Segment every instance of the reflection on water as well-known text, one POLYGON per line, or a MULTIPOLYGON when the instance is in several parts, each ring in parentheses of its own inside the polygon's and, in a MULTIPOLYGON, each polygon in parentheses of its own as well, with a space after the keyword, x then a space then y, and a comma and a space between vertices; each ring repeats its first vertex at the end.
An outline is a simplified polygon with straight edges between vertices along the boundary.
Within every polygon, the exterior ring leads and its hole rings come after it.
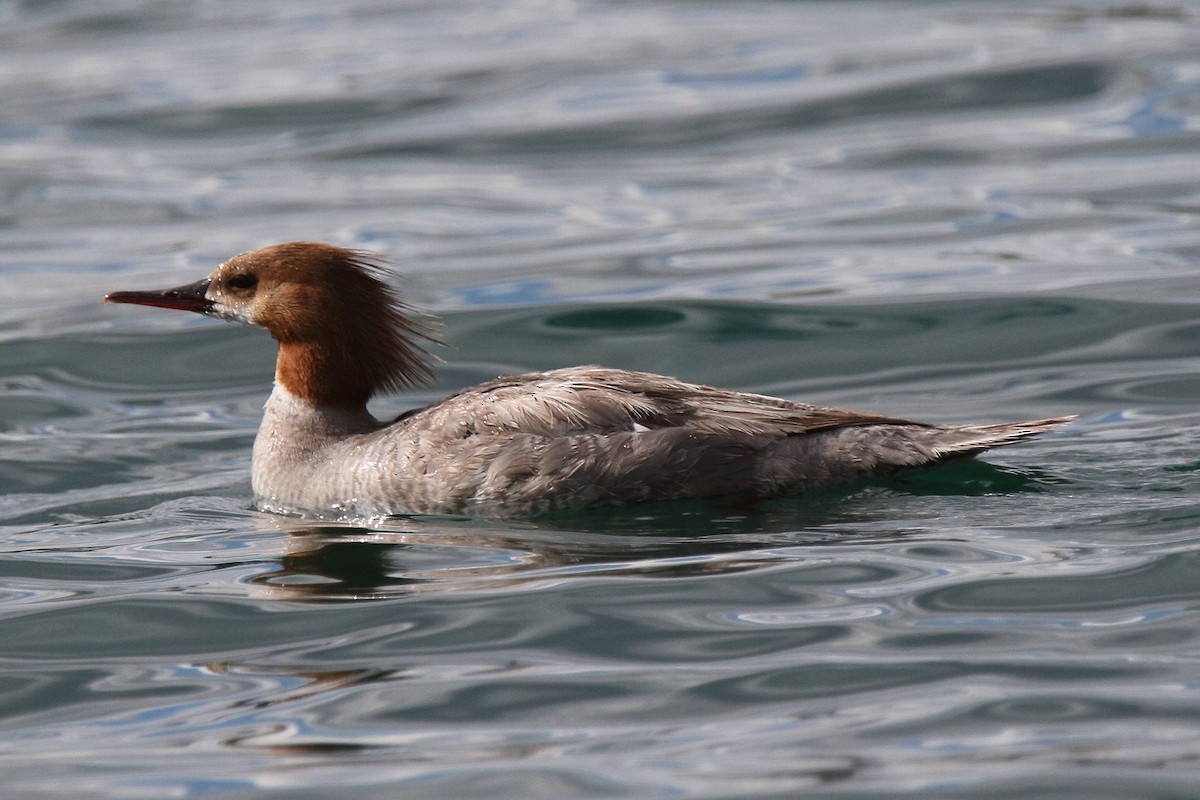
POLYGON ((695 540, 649 535, 630 538, 609 533, 593 535, 535 528, 489 532, 486 525, 453 527, 416 520, 372 521, 369 531, 355 526, 314 525, 290 519, 280 527, 289 533, 278 569, 251 577, 257 596, 293 600, 347 600, 384 599, 433 591, 498 591, 587 576, 637 575, 666 577, 724 573, 759 567, 779 559, 755 551, 766 542, 752 536, 700 536, 695 540))

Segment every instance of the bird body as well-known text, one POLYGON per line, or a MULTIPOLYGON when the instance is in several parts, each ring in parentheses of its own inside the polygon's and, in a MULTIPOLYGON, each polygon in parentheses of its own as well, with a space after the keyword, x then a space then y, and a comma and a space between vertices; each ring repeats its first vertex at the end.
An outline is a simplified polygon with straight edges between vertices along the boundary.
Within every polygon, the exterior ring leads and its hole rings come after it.
POLYGON ((164 291, 111 293, 105 300, 188 310, 267 328, 280 345, 275 382, 254 446, 252 481, 259 506, 269 511, 354 515, 430 513, 522 518, 554 510, 665 499, 720 497, 764 498, 792 494, 857 478, 930 465, 1022 440, 1070 421, 1068 417, 978 426, 939 426, 689 383, 657 374, 588 366, 496 378, 384 424, 367 412, 366 401, 377 392, 419 384, 433 375, 425 344, 437 341, 429 325, 384 282, 377 262, 365 253, 300 241, 236 255, 199 283, 164 291))

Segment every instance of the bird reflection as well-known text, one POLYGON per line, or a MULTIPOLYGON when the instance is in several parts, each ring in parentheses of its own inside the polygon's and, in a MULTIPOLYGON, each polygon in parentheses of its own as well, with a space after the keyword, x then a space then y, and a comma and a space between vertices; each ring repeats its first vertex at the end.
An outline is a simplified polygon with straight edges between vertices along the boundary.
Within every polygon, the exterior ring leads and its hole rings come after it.
POLYGON ((289 533, 277 569, 251 578, 250 583, 271 599, 314 601, 381 599, 422 592, 497 589, 564 578, 622 574, 678 576, 747 570, 780 560, 778 554, 763 553, 763 546, 817 540, 829 536, 794 528, 774 533, 746 528, 745 519, 736 515, 714 516, 710 508, 702 526, 699 515, 688 530, 645 532, 647 521, 644 510, 636 517, 610 517, 611 530, 583 532, 530 524, 487 523, 450 519, 392 518, 330 523, 263 514, 262 525, 289 533))
POLYGON ((349 598, 371 596, 381 593, 396 593, 407 587, 423 583, 422 579, 390 574, 388 564, 389 552, 406 547, 400 544, 379 544, 338 540, 338 533, 329 529, 313 528, 289 540, 289 552, 282 557, 278 572, 254 579, 256 583, 272 586, 298 598, 343 597, 349 598), (324 537, 328 540, 323 542, 316 537, 324 537))

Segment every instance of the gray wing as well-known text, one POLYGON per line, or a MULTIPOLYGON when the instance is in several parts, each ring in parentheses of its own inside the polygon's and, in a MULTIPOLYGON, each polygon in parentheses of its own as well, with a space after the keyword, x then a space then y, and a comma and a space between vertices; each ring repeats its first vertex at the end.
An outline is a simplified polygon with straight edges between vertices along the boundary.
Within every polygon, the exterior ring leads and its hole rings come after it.
POLYGON ((433 428, 472 427, 474 432, 526 433, 544 436, 561 436, 579 433, 611 433, 685 427, 697 434, 742 435, 781 437, 830 428, 866 424, 919 424, 884 416, 843 409, 797 403, 771 397, 688 383, 656 374, 592 367, 578 367, 547 372, 503 377, 472 388, 410 418, 411 422, 433 428))

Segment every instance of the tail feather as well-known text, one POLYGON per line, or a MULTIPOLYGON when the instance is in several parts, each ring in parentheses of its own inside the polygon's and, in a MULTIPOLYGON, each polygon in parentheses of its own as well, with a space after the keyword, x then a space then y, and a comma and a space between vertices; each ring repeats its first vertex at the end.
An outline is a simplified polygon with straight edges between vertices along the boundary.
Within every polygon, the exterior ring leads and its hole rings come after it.
POLYGON ((1077 417, 1065 416, 1018 422, 971 426, 937 427, 932 447, 940 459, 960 455, 973 455, 994 447, 1012 444, 1027 438, 1048 432, 1073 421, 1077 417))
MULTIPOLYGON (((943 426, 900 423, 853 425, 778 439, 756 459, 746 490, 761 493, 764 485, 771 487, 773 493, 789 493, 820 485, 828 485, 869 475, 889 474, 898 470, 927 467, 951 459, 969 457, 994 447, 1012 444, 1069 423, 1075 417, 1056 417, 1022 422, 981 425, 943 426)), ((728 476, 720 476, 728 484, 732 479, 728 476)))

